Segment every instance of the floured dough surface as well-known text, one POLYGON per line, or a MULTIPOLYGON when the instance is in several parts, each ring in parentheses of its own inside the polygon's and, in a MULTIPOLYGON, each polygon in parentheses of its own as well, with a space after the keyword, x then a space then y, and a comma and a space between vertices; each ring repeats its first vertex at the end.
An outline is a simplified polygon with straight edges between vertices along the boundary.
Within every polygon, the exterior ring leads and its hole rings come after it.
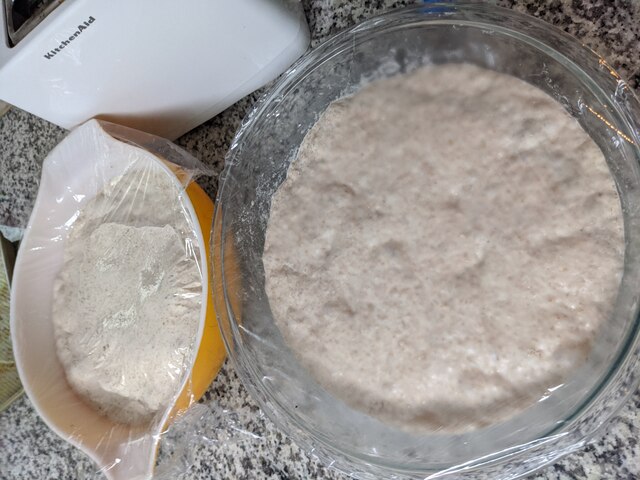
POLYGON ((66 242, 64 264, 55 284, 53 315, 58 354, 72 387, 103 413, 118 422, 136 424, 150 420, 154 414, 166 408, 179 389, 195 343, 201 308, 201 276, 193 253, 186 250, 189 229, 185 215, 177 199, 178 191, 165 173, 148 164, 147 168, 127 173, 110 184, 82 210, 66 242))
POLYGON ((332 103, 306 136, 287 178, 273 199, 264 254, 267 293, 277 324, 300 360, 323 386, 352 406, 390 423, 411 430, 466 431, 504 420, 542 398, 585 361, 598 328, 610 315, 621 276, 624 247, 622 217, 618 195, 601 150, 559 104, 538 89, 512 77, 464 64, 434 67, 371 84, 353 96, 332 103))

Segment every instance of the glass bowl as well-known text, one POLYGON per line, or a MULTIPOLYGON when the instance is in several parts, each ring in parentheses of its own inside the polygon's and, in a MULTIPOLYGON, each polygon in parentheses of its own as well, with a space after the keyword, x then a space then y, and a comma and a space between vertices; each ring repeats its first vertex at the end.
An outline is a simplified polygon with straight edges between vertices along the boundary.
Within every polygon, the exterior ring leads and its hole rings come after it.
POLYGON ((258 103, 245 120, 230 149, 219 189, 212 238, 214 283, 217 311, 228 351, 243 382, 277 426, 326 463, 360 478, 426 478, 517 478, 583 446, 618 409, 638 385, 638 302, 640 294, 640 160, 638 124, 640 105, 628 86, 604 60, 569 36, 543 22, 520 13, 481 3, 427 4, 376 17, 335 36, 297 62, 258 103), (468 433, 419 435, 400 431, 349 407, 320 387, 300 364, 283 339, 273 318, 265 292, 262 254, 272 195, 279 187, 306 133, 332 101, 353 93, 372 80, 410 72, 424 65, 465 62, 517 77, 539 88, 557 100, 582 126, 603 151, 620 194, 625 228, 625 265, 614 313, 598 334, 587 363, 550 396, 507 421, 468 433))

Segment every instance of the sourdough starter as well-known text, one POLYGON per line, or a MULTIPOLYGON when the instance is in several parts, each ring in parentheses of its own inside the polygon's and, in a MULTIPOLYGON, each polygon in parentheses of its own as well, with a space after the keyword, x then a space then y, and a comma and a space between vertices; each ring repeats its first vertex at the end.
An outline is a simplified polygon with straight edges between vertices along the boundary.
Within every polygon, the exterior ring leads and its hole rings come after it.
POLYGON ((429 68, 371 84, 353 96, 332 103, 306 136, 287 178, 273 199, 264 255, 266 289, 278 327, 303 364, 325 388, 352 406, 404 429, 468 431, 506 419, 541 399, 587 359, 596 332, 611 312, 621 275, 624 243, 621 210, 615 187, 600 149, 559 104, 538 89, 512 77, 467 65, 452 65, 429 68))
POLYGON ((179 192, 168 175, 152 162, 139 160, 135 169, 112 181, 80 211, 65 244, 64 263, 55 284, 53 318, 58 354, 71 386, 101 412, 117 422, 137 424, 149 421, 153 415, 167 407, 179 389, 187 366, 191 360, 200 318, 202 281, 193 250, 193 232, 178 196, 179 192))

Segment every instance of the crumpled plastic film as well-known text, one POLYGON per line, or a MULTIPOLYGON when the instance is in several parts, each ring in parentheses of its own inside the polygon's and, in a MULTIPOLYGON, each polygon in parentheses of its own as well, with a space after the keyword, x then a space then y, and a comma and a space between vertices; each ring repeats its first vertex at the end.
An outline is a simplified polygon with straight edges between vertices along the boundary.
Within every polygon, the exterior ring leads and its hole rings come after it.
POLYGON ((187 480, 189 468, 197 462, 198 451, 217 445, 224 445, 226 449, 234 445, 248 441, 254 441, 262 436, 258 433, 251 431, 238 412, 216 407, 212 409, 210 405, 197 404, 192 407, 173 424, 171 429, 163 436, 158 463, 153 480, 187 480))

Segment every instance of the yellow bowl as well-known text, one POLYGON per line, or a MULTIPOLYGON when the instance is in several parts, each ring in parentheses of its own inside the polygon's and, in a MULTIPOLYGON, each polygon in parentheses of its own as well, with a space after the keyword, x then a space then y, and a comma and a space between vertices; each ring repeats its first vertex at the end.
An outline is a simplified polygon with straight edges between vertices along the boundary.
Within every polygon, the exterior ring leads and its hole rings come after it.
MULTIPOLYGON (((190 383, 183 388, 174 405, 168 421, 172 419, 201 398, 219 371, 226 356, 226 352, 218 325, 213 303, 211 282, 207 280, 207 299, 205 323, 196 357, 192 369, 190 383)), ((197 183, 192 182, 186 187, 186 192, 193 205, 200 227, 204 242, 207 267, 211 264, 211 253, 209 241, 210 231, 213 222, 214 204, 210 198, 197 183)))
POLYGON ((154 468, 159 440, 173 419, 201 397, 219 370, 225 357, 225 350, 215 316, 209 279, 210 252, 208 239, 213 215, 213 202, 195 182, 191 182, 188 171, 160 159, 167 146, 162 140, 115 126, 91 121, 72 131, 45 159, 38 196, 16 261, 11 296, 11 328, 16 365, 26 392, 39 415, 60 436, 89 455, 110 480, 141 480, 150 478, 154 468), (181 193, 182 203, 193 224, 199 226, 194 233, 203 277, 201 309, 195 355, 181 386, 171 404, 148 424, 135 426, 119 424, 100 414, 71 389, 57 354, 51 314, 54 282, 63 263, 64 245, 68 230, 79 209, 97 194, 112 179, 124 173, 136 159, 150 159, 167 173, 181 193))

